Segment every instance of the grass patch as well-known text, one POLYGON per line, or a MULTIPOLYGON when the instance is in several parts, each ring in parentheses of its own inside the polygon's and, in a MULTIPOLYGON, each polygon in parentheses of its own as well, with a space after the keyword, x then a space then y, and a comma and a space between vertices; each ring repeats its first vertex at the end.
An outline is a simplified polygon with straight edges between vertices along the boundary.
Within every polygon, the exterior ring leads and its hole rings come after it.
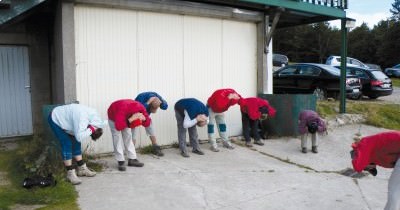
MULTIPOLYGON (((0 151, 0 170, 7 172, 7 179, 11 182, 7 185, 0 187, 0 209, 10 209, 14 204, 29 205, 42 205, 45 207, 38 208, 42 210, 53 209, 79 209, 78 205, 76 201, 77 197, 77 193, 73 185, 64 180, 65 174, 64 169, 54 170, 58 173, 52 173, 57 181, 57 185, 53 187, 35 187, 31 189, 26 189, 22 187, 22 183, 25 178, 34 174, 40 174, 48 172, 51 170, 51 166, 45 169, 36 167, 37 165, 37 160, 33 154, 38 154, 35 150, 37 141, 33 139, 29 139, 25 140, 18 140, 21 142, 16 150, 8 151, 0 151)), ((59 162, 57 167, 63 168, 62 162, 59 162)))
POLYGON ((400 78, 391 78, 392 82, 392 85, 395 87, 400 87, 400 78))
MULTIPOLYGON (((366 102, 360 101, 346 101, 346 113, 353 114, 362 114, 366 119, 366 124, 371 125, 376 127, 380 127, 389 129, 400 130, 400 118, 397 116, 400 116, 400 104, 386 104, 378 102, 370 101, 366 102)), ((335 101, 334 102, 326 101, 319 101, 317 104, 317 110, 320 115, 325 118, 329 118, 334 116, 338 114, 339 106, 339 102, 335 101)))

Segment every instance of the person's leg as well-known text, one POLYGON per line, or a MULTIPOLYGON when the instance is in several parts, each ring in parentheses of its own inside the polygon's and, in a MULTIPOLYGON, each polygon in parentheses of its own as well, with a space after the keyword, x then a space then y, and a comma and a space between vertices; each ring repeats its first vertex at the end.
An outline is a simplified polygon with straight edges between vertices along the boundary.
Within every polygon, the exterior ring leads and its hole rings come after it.
POLYGON ((219 151, 218 146, 216 142, 215 132, 214 127, 215 129, 215 123, 216 113, 213 112, 211 108, 209 108, 209 122, 207 126, 209 142, 210 144, 210 150, 216 152, 218 152, 219 151))
POLYGON ((392 173, 389 179, 388 186, 388 199, 385 207, 384 210, 399 210, 400 208, 400 158, 399 158, 396 163, 392 173))
POLYGON ((72 142, 70 138, 70 135, 68 134, 53 121, 50 114, 48 118, 48 122, 52 131, 60 142, 62 153, 62 157, 64 165, 67 171, 67 180, 73 184, 75 185, 81 183, 81 181, 77 176, 75 170, 72 165, 72 142))
POLYGON ((318 153, 318 148, 317 150, 318 144, 318 137, 317 133, 318 132, 314 133, 311 135, 312 143, 312 152, 314 153, 318 153))
POLYGON ((229 149, 234 149, 234 148, 231 143, 228 137, 227 130, 226 122, 225 121, 225 117, 224 113, 218 113, 215 117, 216 122, 218 129, 219 134, 222 140, 224 147, 228 148, 229 149))
POLYGON ((197 154, 202 155, 204 154, 201 150, 199 146, 198 134, 197 130, 197 126, 195 125, 189 128, 188 129, 190 142, 192 146, 192 152, 193 152, 197 154))
POLYGON ((136 144, 137 132, 138 128, 131 128, 132 141, 135 146, 136 146, 136 144))
POLYGON ((258 131, 259 125, 259 120, 252 120, 250 119, 251 132, 252 132, 254 140, 254 143, 261 146, 265 144, 260 140, 261 138, 258 131))
POLYGON ((175 109, 175 115, 177 122, 178 136, 178 140, 179 148, 181 152, 182 156, 187 157, 189 157, 188 152, 187 154, 186 143, 186 130, 183 126, 184 117, 177 111, 175 109))
POLYGON ((118 169, 121 171, 125 171, 126 169, 124 165, 125 160, 124 153, 123 142, 119 137, 119 135, 120 131, 117 131, 115 127, 115 125, 113 121, 109 119, 108 121, 110 129, 112 136, 114 152, 115 159, 118 161, 118 169))
POLYGON ((69 136, 71 137, 72 147, 72 154, 76 162, 78 167, 77 166, 76 172, 77 176, 83 176, 92 177, 96 175, 96 172, 93 171, 87 167, 86 162, 85 164, 82 158, 82 156, 81 143, 77 141, 75 137, 73 136, 69 136))
POLYGON ((246 113, 242 112, 241 111, 242 120, 242 124, 243 136, 245 140, 246 144, 246 146, 247 146, 251 147, 252 145, 251 146, 250 129, 250 119, 248 115, 246 113))
POLYGON ((144 164, 138 161, 136 152, 135 147, 132 141, 131 130, 130 128, 126 128, 121 131, 121 132, 125 150, 127 152, 128 162, 128 166, 142 167, 144 164))
POLYGON ((307 139, 308 133, 305 133, 301 135, 301 148, 303 153, 307 153, 307 139))
POLYGON ((155 134, 153 123, 152 121, 149 126, 145 128, 146 132, 146 133, 149 137, 152 144, 153 154, 157 155, 158 156, 162 156, 164 155, 162 151, 161 152, 161 147, 157 144, 157 140, 155 134))

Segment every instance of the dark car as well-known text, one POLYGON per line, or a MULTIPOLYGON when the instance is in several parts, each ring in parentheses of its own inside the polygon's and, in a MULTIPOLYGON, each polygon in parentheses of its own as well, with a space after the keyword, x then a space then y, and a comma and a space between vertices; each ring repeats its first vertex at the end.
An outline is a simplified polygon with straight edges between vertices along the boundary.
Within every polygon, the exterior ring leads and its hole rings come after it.
POLYGON ((364 65, 366 65, 371 69, 376 69, 382 71, 382 69, 380 65, 376 64, 373 64, 367 63, 364 65))
MULTIPOLYGON (((319 100, 325 99, 328 97, 338 98, 340 91, 340 70, 330 65, 309 63, 300 63, 298 64, 289 65, 278 70, 273 75, 273 89, 274 93, 286 93, 309 94, 315 94, 319 100)), ((358 98, 361 94, 361 86, 360 81, 357 77, 346 75, 346 96, 353 98, 358 98)))
POLYGON ((362 94, 372 99, 375 99, 379 97, 384 96, 391 95, 393 91, 392 82, 382 71, 374 69, 369 69, 358 67, 347 67, 347 72, 348 74, 357 76, 361 81, 362 86, 361 90, 362 94))
POLYGON ((390 68, 386 68, 384 71, 385 74, 389 77, 393 77, 400 78, 400 64, 395 65, 394 67, 390 68))
POLYGON ((273 54, 273 66, 278 66, 280 67, 288 65, 289 60, 287 56, 286 55, 278 54, 273 54))

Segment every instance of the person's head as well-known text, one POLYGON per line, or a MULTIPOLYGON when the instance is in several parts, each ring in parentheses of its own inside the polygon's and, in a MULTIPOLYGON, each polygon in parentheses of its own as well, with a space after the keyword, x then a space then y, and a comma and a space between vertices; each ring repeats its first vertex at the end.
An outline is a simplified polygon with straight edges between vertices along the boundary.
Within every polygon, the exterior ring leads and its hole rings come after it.
POLYGON ((160 106, 162 102, 161 101, 159 98, 157 98, 151 102, 150 105, 150 112, 152 113, 156 113, 156 112, 160 106))
POLYGON ((199 121, 197 122, 197 126, 202 127, 206 125, 207 123, 207 121, 205 120, 203 121, 199 121))
POLYGON ((259 108, 260 114, 261 112, 260 120, 266 120, 268 116, 269 111, 267 107, 263 106, 259 108))
POLYGON ((317 132, 318 128, 318 123, 314 121, 307 123, 307 126, 308 132, 313 134, 317 132))
POLYGON ((101 128, 97 128, 91 135, 92 140, 96 141, 97 139, 101 137, 103 133, 103 129, 101 128))

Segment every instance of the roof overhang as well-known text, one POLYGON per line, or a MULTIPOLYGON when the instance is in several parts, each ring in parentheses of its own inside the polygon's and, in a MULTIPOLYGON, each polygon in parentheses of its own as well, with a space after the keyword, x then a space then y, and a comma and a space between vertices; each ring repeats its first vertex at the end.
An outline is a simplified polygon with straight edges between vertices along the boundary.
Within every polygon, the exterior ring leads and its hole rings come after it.
POLYGON ((4 4, 0 4, 0 25, 3 25, 8 23, 14 20, 25 16, 29 14, 32 10, 34 8, 47 1, 48 0, 13 0, 11 1, 6 1, 2 3, 4 4))

